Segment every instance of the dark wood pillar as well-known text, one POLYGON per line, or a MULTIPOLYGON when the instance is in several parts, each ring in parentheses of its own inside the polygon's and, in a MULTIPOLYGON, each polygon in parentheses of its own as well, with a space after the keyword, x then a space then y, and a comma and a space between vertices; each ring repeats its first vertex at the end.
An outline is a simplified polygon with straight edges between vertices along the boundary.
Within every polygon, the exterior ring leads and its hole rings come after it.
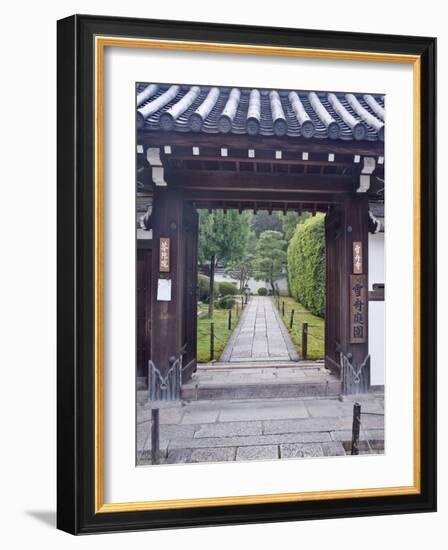
POLYGON ((182 299, 184 286, 183 275, 183 264, 184 253, 182 243, 183 215, 183 199, 181 191, 163 187, 156 187, 154 194, 154 202, 152 218, 153 236, 152 267, 152 283, 151 342, 151 359, 162 374, 167 372, 169 365, 169 357, 179 353, 183 344, 182 337, 182 328, 183 314, 182 299), (160 238, 169 238, 169 272, 160 272, 160 238), (169 301, 159 299, 158 292, 159 278, 171 280, 171 297, 169 301))
POLYGON ((325 228, 326 274, 325 329, 325 364, 326 368, 339 375, 340 369, 336 366, 340 364, 337 348, 337 344, 340 340, 339 324, 340 322, 340 300, 339 296, 340 286, 339 278, 340 272, 338 248, 340 239, 340 208, 334 206, 326 216, 325 221, 325 228))
POLYGON ((183 382, 187 381, 196 369, 197 363, 197 254, 198 232, 198 217, 196 209, 191 202, 185 202, 184 207, 182 239, 183 237, 184 261, 183 272, 185 279, 185 286, 183 312, 183 321, 182 342, 186 345, 183 361, 183 382))
POLYGON ((136 291, 137 301, 137 378, 146 378, 147 374, 147 366, 150 358, 151 332, 151 316, 152 300, 151 295, 152 287, 151 283, 152 261, 152 240, 137 241, 137 287, 136 291))
POLYGON ((368 391, 370 386, 370 365, 368 335, 368 197, 364 194, 353 194, 345 196, 341 204, 340 219, 339 256, 338 260, 340 277, 339 284, 339 331, 340 359, 342 366, 342 391, 346 394, 362 393, 368 391))

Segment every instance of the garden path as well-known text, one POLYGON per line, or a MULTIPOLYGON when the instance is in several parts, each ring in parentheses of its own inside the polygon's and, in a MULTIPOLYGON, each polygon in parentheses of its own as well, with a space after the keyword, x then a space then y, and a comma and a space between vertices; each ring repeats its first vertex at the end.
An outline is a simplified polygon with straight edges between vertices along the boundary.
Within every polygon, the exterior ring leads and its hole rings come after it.
POLYGON ((220 358, 220 362, 294 361, 298 361, 299 357, 288 332, 271 298, 259 296, 251 298, 243 313, 235 330, 228 342, 220 358))

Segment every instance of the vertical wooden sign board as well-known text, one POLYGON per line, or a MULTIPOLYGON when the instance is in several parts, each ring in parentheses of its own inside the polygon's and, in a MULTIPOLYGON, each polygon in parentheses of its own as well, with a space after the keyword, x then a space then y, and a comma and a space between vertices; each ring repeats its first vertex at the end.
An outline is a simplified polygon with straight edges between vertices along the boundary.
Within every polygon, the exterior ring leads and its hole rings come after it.
POLYGON ((352 274, 350 277, 350 331, 350 343, 365 343, 367 340, 367 277, 364 275, 356 275, 352 274))
POLYGON ((358 241, 354 241, 353 244, 353 273, 356 274, 362 274, 363 272, 363 261, 362 246, 362 242, 358 241))
POLYGON ((170 273, 170 238, 164 237, 159 238, 159 272, 164 273, 170 273))

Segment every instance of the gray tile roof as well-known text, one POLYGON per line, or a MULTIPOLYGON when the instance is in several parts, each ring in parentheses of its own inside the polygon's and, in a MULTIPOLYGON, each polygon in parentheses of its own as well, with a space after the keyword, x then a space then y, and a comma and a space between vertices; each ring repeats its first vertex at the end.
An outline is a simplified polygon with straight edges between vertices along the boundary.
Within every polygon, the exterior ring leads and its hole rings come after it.
POLYGON ((246 134, 250 135, 303 137, 309 139, 316 139, 384 141, 384 96, 375 94, 318 92, 298 90, 278 90, 176 85, 163 84, 137 84, 137 128, 150 131, 198 132, 213 134, 221 133, 246 134))

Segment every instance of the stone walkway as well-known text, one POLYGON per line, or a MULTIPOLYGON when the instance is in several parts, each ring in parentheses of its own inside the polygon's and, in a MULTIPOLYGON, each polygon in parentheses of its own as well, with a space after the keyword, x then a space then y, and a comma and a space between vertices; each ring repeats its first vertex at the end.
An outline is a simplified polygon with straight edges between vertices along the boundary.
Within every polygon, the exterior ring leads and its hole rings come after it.
POLYGON ((228 342, 220 358, 220 362, 245 362, 268 361, 298 361, 299 357, 284 324, 279 315, 271 298, 267 297, 252 297, 246 307, 234 332, 228 342))
MULTIPOLYGON (((382 395, 369 395, 346 398, 342 401, 337 398, 328 398, 206 401, 185 402, 160 410, 160 437, 161 463, 214 462, 248 460, 263 460, 333 456, 342 456, 350 453, 353 405, 355 401, 361 402, 362 420, 360 439, 360 453, 382 453, 384 449, 384 400, 382 395)), ((138 392, 137 417, 137 464, 142 465, 150 464, 150 447, 151 411, 144 392, 138 392)))

